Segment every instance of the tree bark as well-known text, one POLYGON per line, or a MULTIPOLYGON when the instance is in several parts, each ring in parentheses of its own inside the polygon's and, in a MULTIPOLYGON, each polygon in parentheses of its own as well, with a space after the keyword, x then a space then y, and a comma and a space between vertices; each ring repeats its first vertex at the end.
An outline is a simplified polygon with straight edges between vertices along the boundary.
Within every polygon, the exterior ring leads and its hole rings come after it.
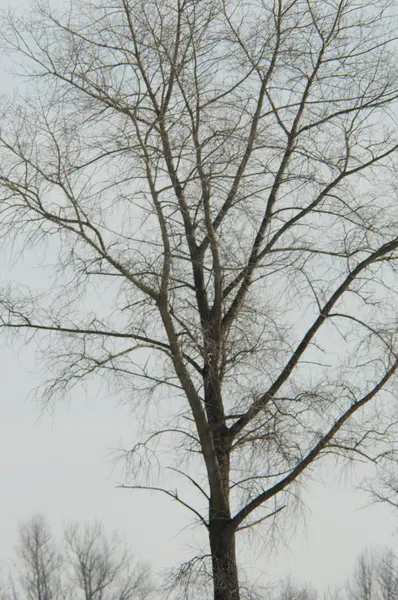
POLYGON ((221 477, 219 494, 211 494, 209 516, 209 537, 212 560, 212 568, 214 592, 214 600, 240 600, 238 572, 235 547, 235 528, 231 526, 231 515, 229 494, 230 448, 230 443, 226 436, 219 432, 216 436, 215 444, 217 451, 221 477))
POLYGON ((214 600, 240 600, 238 573, 236 560, 234 531, 228 526, 229 522, 223 514, 213 514, 209 524, 209 530, 210 544, 212 559, 213 582, 214 588, 214 600))

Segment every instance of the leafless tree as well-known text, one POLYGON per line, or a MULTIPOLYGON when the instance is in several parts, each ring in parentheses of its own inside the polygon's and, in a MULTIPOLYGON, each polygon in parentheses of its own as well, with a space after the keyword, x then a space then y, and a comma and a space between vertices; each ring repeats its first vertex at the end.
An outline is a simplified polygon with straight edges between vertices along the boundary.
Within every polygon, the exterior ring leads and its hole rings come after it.
POLYGON ((391 550, 384 553, 379 562, 377 577, 381 600, 398 600, 398 562, 397 558, 391 550))
POLYGON ((376 581, 376 577, 377 577, 374 559, 365 553, 360 556, 356 566, 354 577, 354 585, 349 588, 349 597, 353 600, 377 600, 376 581))
POLYGON ((17 549, 19 560, 15 567, 7 585, 2 585, 0 590, 4 590, 4 598, 16 600, 80 600, 146 600, 155 591, 148 567, 134 561, 124 542, 115 533, 111 538, 106 535, 101 524, 97 522, 83 526, 77 523, 70 524, 65 528, 63 542, 59 548, 49 525, 43 515, 35 515, 20 526, 20 536, 17 549))
POLYGON ((21 561, 20 582, 25 595, 30 600, 60 600, 62 596, 61 571, 62 565, 62 558, 57 549, 53 535, 46 521, 42 515, 35 515, 20 527, 18 547, 18 553, 21 561))
POLYGON ((318 596, 315 590, 311 589, 311 587, 307 585, 302 585, 300 586, 295 583, 289 577, 280 588, 282 588, 278 596, 278 600, 317 600, 318 596))
POLYGON ((142 567, 133 569, 132 558, 122 542, 119 536, 115 535, 110 539, 105 536, 102 525, 98 523, 88 524, 83 528, 77 523, 68 526, 65 531, 65 546, 66 562, 72 567, 70 577, 75 597, 77 589, 81 591, 84 600, 131 600, 140 598, 142 600, 149 595, 149 575, 147 570, 142 567))
POLYGON ((348 583, 342 596, 343 600, 396 600, 398 597, 398 565, 397 558, 393 552, 388 549, 379 554, 366 552, 359 557, 356 566, 352 582, 348 583))
POLYGON ((15 584, 10 575, 8 577, 4 577, 4 575, 2 572, 2 577, 0 581, 0 600, 19 600, 19 596, 17 592, 15 584))
POLYGON ((43 392, 44 401, 61 397, 94 373, 109 375, 151 425, 128 453, 131 476, 125 487, 160 491, 187 508, 208 532, 215 600, 238 600, 240 595, 235 545, 236 534, 279 514, 295 495, 293 486, 330 454, 341 464, 356 458, 379 463, 394 450, 396 410, 391 392, 397 368, 397 132, 395 110, 398 93, 395 3, 382 0, 109 0, 98 3, 76 0, 57 11, 43 5, 25 16, 5 15, 0 30, 4 48, 13 53, 28 81, 28 91, 4 101, 1 116, 0 182, 2 239, 14 243, 14 255, 32 247, 53 263, 36 287, 6 285, 1 294, 1 325, 5 331, 24 333, 38 345, 53 371, 43 392), (156 480, 158 469, 147 475, 156 455, 159 467, 168 467, 192 484, 192 498, 167 485, 167 470, 156 480))

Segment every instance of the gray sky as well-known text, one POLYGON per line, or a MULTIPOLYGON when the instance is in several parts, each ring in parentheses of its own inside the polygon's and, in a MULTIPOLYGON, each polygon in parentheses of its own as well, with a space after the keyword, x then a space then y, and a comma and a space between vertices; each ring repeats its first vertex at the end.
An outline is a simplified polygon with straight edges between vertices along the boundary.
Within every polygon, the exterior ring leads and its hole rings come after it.
MULTIPOLYGON (((1 343, 2 389, 0 409, 0 558, 3 562, 11 557, 16 539, 18 523, 38 511, 44 513, 57 532, 70 520, 100 519, 108 530, 119 529, 137 557, 151 562, 155 568, 168 568, 193 555, 194 540, 199 536, 189 525, 190 520, 180 507, 163 497, 117 489, 116 485, 122 478, 121 466, 114 466, 112 449, 133 442, 135 423, 126 406, 120 406, 115 398, 100 398, 96 386, 89 387, 86 395, 79 391, 70 403, 57 405, 53 412, 41 414, 37 406, 28 395, 41 381, 34 373, 38 368, 33 347, 18 349, 17 343, 13 349, 1 343)), ((388 545, 398 552, 397 520, 390 508, 380 505, 363 508, 369 501, 364 494, 354 491, 355 475, 333 482, 327 472, 321 472, 323 483, 312 483, 303 492, 303 502, 308 507, 294 518, 274 561, 269 540, 263 539, 263 548, 256 540, 257 560, 255 565, 245 564, 254 578, 263 573, 275 578, 289 572, 298 580, 311 581, 317 586, 339 585, 351 574, 356 557, 361 550, 370 545, 379 546, 388 545)), ((18 278, 38 276, 28 258, 18 270, 18 278)), ((2 89, 10 89, 10 79, 3 74, 4 62, 0 71, 2 89)), ((0 268, 1 281, 10 275, 7 264, 0 268)), ((247 548, 242 551, 247 563, 252 563, 252 554, 247 548)), ((332 462, 322 462, 322 469, 330 468, 332 462)), ((8 1, 0 0, 0 8, 7 8, 8 1)))
MULTIPOLYGON (((161 569, 171 567, 180 559, 188 558, 192 553, 192 541, 198 534, 189 526, 190 520, 180 507, 165 498, 149 494, 117 489, 115 484, 122 479, 122 467, 114 469, 111 450, 133 438, 134 425, 126 407, 116 405, 118 401, 97 399, 94 389, 73 399, 68 405, 58 405, 52 414, 40 415, 35 403, 25 398, 38 381, 30 372, 35 362, 33 351, 24 348, 19 354, 3 347, 1 358, 5 376, 0 407, 0 556, 3 561, 10 558, 15 543, 18 523, 37 511, 44 513, 58 533, 67 521, 100 519, 108 530, 117 529, 124 535, 137 557, 149 561, 161 569)), ((342 583, 351 573, 356 556, 367 545, 388 545, 398 550, 398 539, 394 532, 398 523, 392 512, 384 505, 363 508, 367 502, 366 495, 352 491, 349 474, 343 481, 331 481, 325 472, 322 477, 324 483, 312 483, 303 494, 304 508, 285 536, 285 544, 279 544, 276 562, 267 550, 268 539, 256 540, 257 563, 251 567, 252 552, 242 551, 244 561, 254 577, 267 572, 274 578, 290 571, 298 580, 311 581, 318 586, 342 583)))

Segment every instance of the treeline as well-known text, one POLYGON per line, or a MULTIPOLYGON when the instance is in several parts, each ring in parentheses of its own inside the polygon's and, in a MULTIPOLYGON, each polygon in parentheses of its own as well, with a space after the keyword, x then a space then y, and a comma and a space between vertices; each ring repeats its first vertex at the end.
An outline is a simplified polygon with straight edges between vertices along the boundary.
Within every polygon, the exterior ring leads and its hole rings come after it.
MULTIPOLYGON (((137 561, 118 534, 107 535, 101 523, 97 522, 87 524, 71 523, 64 528, 61 544, 57 543, 55 536, 44 516, 34 515, 20 526, 15 560, 10 567, 3 569, 0 591, 0 600, 153 600, 170 598, 182 600, 205 600, 209 580, 198 578, 193 586, 178 582, 156 585, 149 566, 137 561)), ((390 549, 376 554, 364 553, 358 560, 351 579, 343 587, 320 594, 309 585, 298 585, 289 578, 278 584, 255 590, 242 590, 244 600, 398 600, 398 558, 390 549)))
POLYGON ((149 567, 141 563, 135 561, 123 540, 116 534, 107 537, 101 523, 84 524, 72 523, 66 526, 63 533, 61 546, 57 544, 54 534, 43 515, 35 515, 20 526, 15 561, 9 569, 3 569, 0 593, 0 600, 147 600, 153 590, 149 567))
POLYGON ((275 600, 398 600, 398 557, 390 550, 386 548, 383 552, 371 554, 367 552, 361 555, 358 559, 351 579, 340 589, 336 588, 323 594, 319 594, 309 586, 298 586, 289 579, 284 582, 275 596, 275 600))

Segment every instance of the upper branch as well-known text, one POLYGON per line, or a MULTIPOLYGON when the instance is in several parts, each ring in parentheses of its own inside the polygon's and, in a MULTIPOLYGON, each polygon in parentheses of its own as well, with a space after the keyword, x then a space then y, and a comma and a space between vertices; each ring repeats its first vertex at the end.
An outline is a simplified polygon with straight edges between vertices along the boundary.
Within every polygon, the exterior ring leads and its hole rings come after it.
MULTIPOLYGON (((276 35, 275 44, 269 66, 265 74, 261 76, 261 84, 257 100, 256 107, 251 123, 244 153, 234 176, 231 188, 225 201, 213 222, 213 230, 216 231, 231 207, 235 199, 242 181, 244 174, 255 147, 255 142, 260 121, 263 106, 266 95, 267 87, 274 71, 279 53, 281 38, 282 4, 279 0, 278 5, 279 7, 276 19, 276 35)), ((239 43, 247 55, 247 52, 243 43, 230 21, 228 22, 239 43)), ((202 253, 211 240, 207 236, 203 241, 200 247, 202 253)))
POLYGON ((278 377, 267 391, 256 400, 252 404, 244 415, 235 422, 230 429, 230 435, 233 438, 259 413, 266 404, 279 390, 289 377, 291 373, 323 324, 328 317, 332 309, 338 301, 349 288, 349 287, 362 271, 377 261, 398 248, 398 238, 397 238, 385 244, 371 254, 357 265, 346 277, 322 308, 319 315, 300 342, 293 353, 290 359, 278 377))

